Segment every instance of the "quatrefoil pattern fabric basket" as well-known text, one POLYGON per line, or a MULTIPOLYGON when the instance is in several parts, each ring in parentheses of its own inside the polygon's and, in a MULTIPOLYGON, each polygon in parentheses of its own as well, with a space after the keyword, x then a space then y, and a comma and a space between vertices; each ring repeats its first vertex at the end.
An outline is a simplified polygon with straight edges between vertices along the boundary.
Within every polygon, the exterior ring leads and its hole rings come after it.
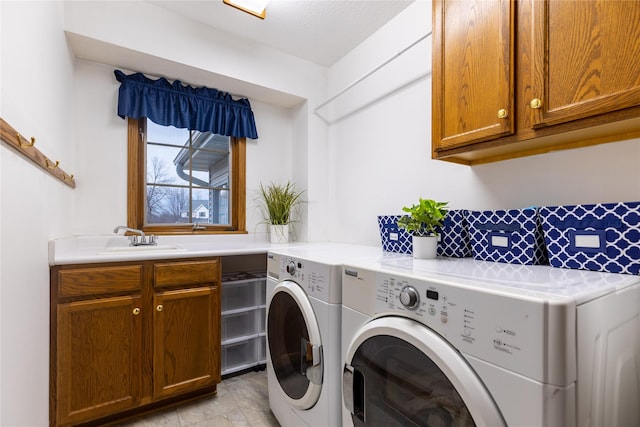
POLYGON ((539 212, 543 228, 550 264, 555 267, 622 273, 636 275, 640 274, 640 202, 621 202, 619 203, 542 207, 539 212))
POLYGON ((443 222, 443 226, 439 232, 440 237, 438 245, 437 254, 441 256, 452 257, 469 257, 472 255, 467 220, 468 211, 464 210, 449 210, 443 222))
POLYGON ((537 214, 537 210, 533 208, 521 209, 486 211, 473 211, 468 214, 469 230, 472 249, 474 259, 524 265, 547 264, 547 256, 544 244, 544 238, 537 214))
POLYGON ((381 239, 383 251, 407 254, 412 254, 412 238, 411 234, 397 226, 397 221, 402 217, 399 215, 385 215, 381 216, 378 216, 378 223, 381 239))
MULTIPOLYGON (((466 216, 467 216, 469 211, 463 210, 449 210, 441 228, 438 229, 439 239, 437 253, 440 256, 451 257, 471 257, 471 251, 470 241, 466 216)), ((385 215, 383 216, 378 216, 378 223, 381 239, 383 251, 407 254, 411 254, 413 249, 412 240, 412 235, 405 230, 398 227, 397 222, 401 217, 401 215, 385 215)))

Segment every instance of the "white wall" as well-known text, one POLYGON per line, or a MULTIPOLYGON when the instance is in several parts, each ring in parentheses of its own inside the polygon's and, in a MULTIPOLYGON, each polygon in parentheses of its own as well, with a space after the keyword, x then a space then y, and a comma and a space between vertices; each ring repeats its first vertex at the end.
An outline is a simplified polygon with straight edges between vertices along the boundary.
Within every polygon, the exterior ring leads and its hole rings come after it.
MULTIPOLYGON (((46 245, 50 238, 70 233, 72 206, 72 190, 2 143, 0 147, 0 204, 2 208, 0 222, 0 323, 1 327, 0 398, 0 426, 44 426, 48 424, 49 327, 49 271, 46 245)), ((1 26, 1 73, 0 116, 27 138, 36 137, 36 146, 51 159, 60 161, 60 167, 69 173, 77 174, 74 156, 73 76, 72 59, 62 30, 63 16, 62 3, 45 1, 24 2, 3 0, 0 4, 1 26)))
MULTIPOLYGON (((552 153, 472 167, 431 160, 430 146, 431 142, 431 38, 430 36, 324 108, 322 113, 331 119, 329 134, 332 151, 332 187, 331 240, 373 244, 379 244, 376 216, 382 214, 400 214, 402 207, 416 203, 419 197, 450 201, 451 208, 493 209, 562 204, 640 200, 640 140, 632 140, 552 153)), ((431 2, 418 0, 377 33, 330 68, 330 93, 337 93, 431 30, 431 2)))
MULTIPOLYGON (((0 426, 48 426, 49 332, 49 272, 46 242, 61 235, 110 233, 115 225, 126 223, 126 122, 116 116, 117 83, 112 71, 131 59, 128 48, 112 50, 123 63, 115 61, 107 65, 85 60, 75 60, 64 30, 75 29, 83 42, 94 31, 118 38, 123 32, 122 13, 150 4, 145 2, 101 2, 1 1, 1 116, 27 137, 35 135, 37 147, 76 177, 77 188, 73 190, 54 179, 2 144, 0 148, 0 236, 0 326, 1 330, 0 377, 0 426), (82 13, 74 14, 73 6, 81 7, 82 13)), ((219 46, 196 26, 157 26, 158 21, 137 20, 125 38, 128 47, 157 49, 159 36, 166 37, 170 27, 177 31, 163 48, 169 58, 160 58, 138 51, 134 59, 159 66, 156 72, 161 73, 164 66, 192 84, 203 84, 220 78, 219 72, 232 74, 226 81, 236 85, 233 91, 243 93, 243 83, 235 77, 248 73, 254 76, 244 85, 267 100, 252 100, 260 136, 258 141, 247 141, 248 231, 262 231, 260 212, 252 204, 259 182, 282 181, 294 178, 294 164, 302 164, 293 158, 294 130, 305 151, 314 146, 320 151, 327 145, 316 137, 323 126, 321 119, 305 117, 305 99, 320 97, 325 85, 325 69, 295 58, 284 58, 275 52, 263 52, 251 61, 251 46, 235 50, 228 44, 225 52, 203 53, 204 46, 219 46), (206 70, 213 55, 224 69, 206 70), (184 51, 181 42, 199 45, 199 49, 184 51), (274 69, 266 73, 263 64, 273 64, 274 69)), ((315 172, 299 167, 303 183, 315 172)), ((324 162, 315 169, 327 167, 324 162)))
MULTIPOLYGON (((319 118, 309 115, 307 103, 316 104, 326 96, 326 68, 311 63, 267 47, 248 43, 171 13, 148 2, 132 1, 67 2, 65 13, 65 30, 75 53, 81 57, 115 67, 181 80, 192 85, 203 85, 249 96, 256 116, 259 140, 249 143, 247 154, 248 169, 247 198, 251 203, 260 182, 293 180, 299 188, 305 190, 312 210, 305 210, 297 235, 300 240, 325 240, 329 237, 326 219, 330 200, 325 185, 328 161, 327 127, 319 118)), ((77 232, 106 232, 115 222, 123 223, 126 217, 124 194, 118 192, 110 197, 111 212, 99 212, 98 221, 91 221, 92 207, 105 203, 98 198, 105 190, 126 188, 122 152, 104 153, 106 147, 121 144, 126 138, 126 124, 115 120, 115 110, 105 111, 105 105, 96 105, 95 99, 110 99, 108 106, 115 105, 117 82, 106 72, 98 72, 96 67, 82 65, 78 79, 87 91, 100 91, 101 98, 85 96, 84 90, 78 90, 78 114, 88 119, 89 124, 81 125, 80 133, 92 135, 99 140, 79 149, 79 162, 87 162, 83 167, 86 186, 77 194, 78 208, 74 213, 77 232), (99 145, 104 164, 94 168, 93 144, 99 145), (105 182, 108 176, 114 183, 105 182)), ((254 204, 250 203, 247 222, 249 232, 266 232, 254 204)))
POLYGON ((254 100, 253 91, 259 87, 307 98, 323 88, 327 69, 263 45, 248 43, 239 37, 229 35, 205 25, 183 17, 149 2, 136 0, 124 1, 118 0, 98 1, 67 1, 65 8, 65 31, 72 36, 83 38, 88 48, 100 44, 107 45, 111 52, 90 52, 82 50, 81 42, 77 46, 82 56, 106 59, 113 65, 121 65, 134 59, 135 54, 144 55, 145 62, 137 62, 139 72, 161 73, 170 79, 178 78, 193 84, 205 84, 219 82, 237 86, 225 90, 235 93, 245 93, 245 89, 250 89, 253 93, 246 93, 254 100), (191 81, 203 79, 207 81, 191 81))
MULTIPOLYGON (((116 115, 118 86, 111 66, 78 60, 75 72, 75 112, 77 119, 75 126, 78 143, 76 149, 77 167, 77 186, 73 196, 74 204, 72 233, 78 235, 111 233, 115 226, 126 224, 127 212, 127 122, 116 115)), ((291 110, 285 108, 253 101, 252 106, 260 136, 259 140, 247 140, 247 231, 254 233, 265 233, 267 228, 262 223, 262 217, 255 199, 260 182, 283 182, 292 177, 292 143, 291 110)))
POLYGON ((212 32, 199 25, 171 18, 147 2, 29 2, 0 0, 1 40, 0 115, 28 137, 36 135, 38 147, 78 180, 74 191, 37 169, 2 143, 0 147, 0 331, 0 425, 37 426, 48 424, 48 291, 47 241, 58 236, 107 233, 126 220, 126 122, 115 116, 117 86, 112 68, 136 64, 196 84, 204 84, 225 90, 256 93, 252 100, 261 139, 247 142, 249 232, 260 231, 258 212, 250 206, 260 181, 293 179, 308 191, 309 204, 300 234, 302 239, 378 244, 377 214, 395 213, 421 196, 451 201, 451 207, 476 209, 640 199, 640 144, 635 140, 472 167, 430 160, 430 38, 426 38, 359 87, 321 113, 329 117, 330 126, 313 112, 328 96, 327 76, 333 94, 420 38, 430 29, 430 2, 418 1, 329 70, 212 32), (87 55, 85 60, 73 60, 62 30, 74 45, 74 54, 87 55), (295 102, 285 107, 282 99, 295 102))
POLYGON ((488 200, 479 205, 478 208, 538 206, 564 204, 592 203, 640 200, 640 139, 629 140, 572 150, 555 152, 493 164, 481 165, 472 168, 475 179, 475 188, 487 194, 488 200))

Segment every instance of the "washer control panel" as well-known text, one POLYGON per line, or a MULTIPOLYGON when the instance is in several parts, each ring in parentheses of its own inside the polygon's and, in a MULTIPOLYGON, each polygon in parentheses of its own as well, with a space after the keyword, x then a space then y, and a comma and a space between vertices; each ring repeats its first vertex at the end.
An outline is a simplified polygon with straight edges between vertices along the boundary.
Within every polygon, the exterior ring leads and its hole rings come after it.
MULTIPOLYGON (((425 325, 439 334, 460 351, 541 381, 545 380, 545 371, 550 355, 547 351, 548 327, 571 330, 574 326, 575 307, 555 307, 558 311, 551 314, 547 304, 526 297, 518 298, 482 288, 481 282, 476 287, 464 286, 443 280, 430 281, 380 272, 375 273, 375 316, 393 314, 413 319, 425 325), (560 323, 551 326, 548 319, 551 315, 560 323)), ((569 339, 566 343, 558 343, 557 355, 572 350, 564 347, 573 345, 569 339)))

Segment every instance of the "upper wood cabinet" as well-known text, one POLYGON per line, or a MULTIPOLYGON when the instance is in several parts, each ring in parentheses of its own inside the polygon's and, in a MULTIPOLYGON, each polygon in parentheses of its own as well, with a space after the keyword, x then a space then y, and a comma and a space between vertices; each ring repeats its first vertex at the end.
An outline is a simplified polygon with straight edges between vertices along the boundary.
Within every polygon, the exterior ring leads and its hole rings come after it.
POLYGON ((640 135, 640 50, 640 2, 622 2, 602 0, 569 1, 559 0, 471 0, 465 1, 433 0, 433 35, 432 152, 433 158, 468 164, 475 164, 636 137, 640 135))
POLYGON ((514 97, 513 53, 514 4, 507 1, 436 1, 434 5, 433 118, 434 145, 439 149, 450 149, 514 133, 513 109, 514 97))
POLYGON ((533 2, 533 22, 540 24, 534 26, 533 60, 531 65, 533 77, 532 99, 541 99, 540 108, 532 108, 534 126, 557 124, 639 105, 640 99, 640 1, 576 1, 554 0, 533 2))

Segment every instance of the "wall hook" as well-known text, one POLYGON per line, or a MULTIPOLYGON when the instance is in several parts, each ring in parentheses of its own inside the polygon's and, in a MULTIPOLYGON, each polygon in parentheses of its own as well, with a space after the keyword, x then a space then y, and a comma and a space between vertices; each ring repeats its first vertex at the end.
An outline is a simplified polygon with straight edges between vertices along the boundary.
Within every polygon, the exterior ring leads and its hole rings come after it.
POLYGON ((49 159, 46 159, 46 163, 48 168, 53 169, 57 168, 59 164, 59 161, 55 161, 55 163, 51 163, 49 159))
POLYGON ((29 143, 24 143, 23 144, 21 135, 18 132, 16 135, 19 145, 23 147, 30 147, 34 145, 36 140, 35 141, 35 137, 31 137, 31 142, 29 143))

